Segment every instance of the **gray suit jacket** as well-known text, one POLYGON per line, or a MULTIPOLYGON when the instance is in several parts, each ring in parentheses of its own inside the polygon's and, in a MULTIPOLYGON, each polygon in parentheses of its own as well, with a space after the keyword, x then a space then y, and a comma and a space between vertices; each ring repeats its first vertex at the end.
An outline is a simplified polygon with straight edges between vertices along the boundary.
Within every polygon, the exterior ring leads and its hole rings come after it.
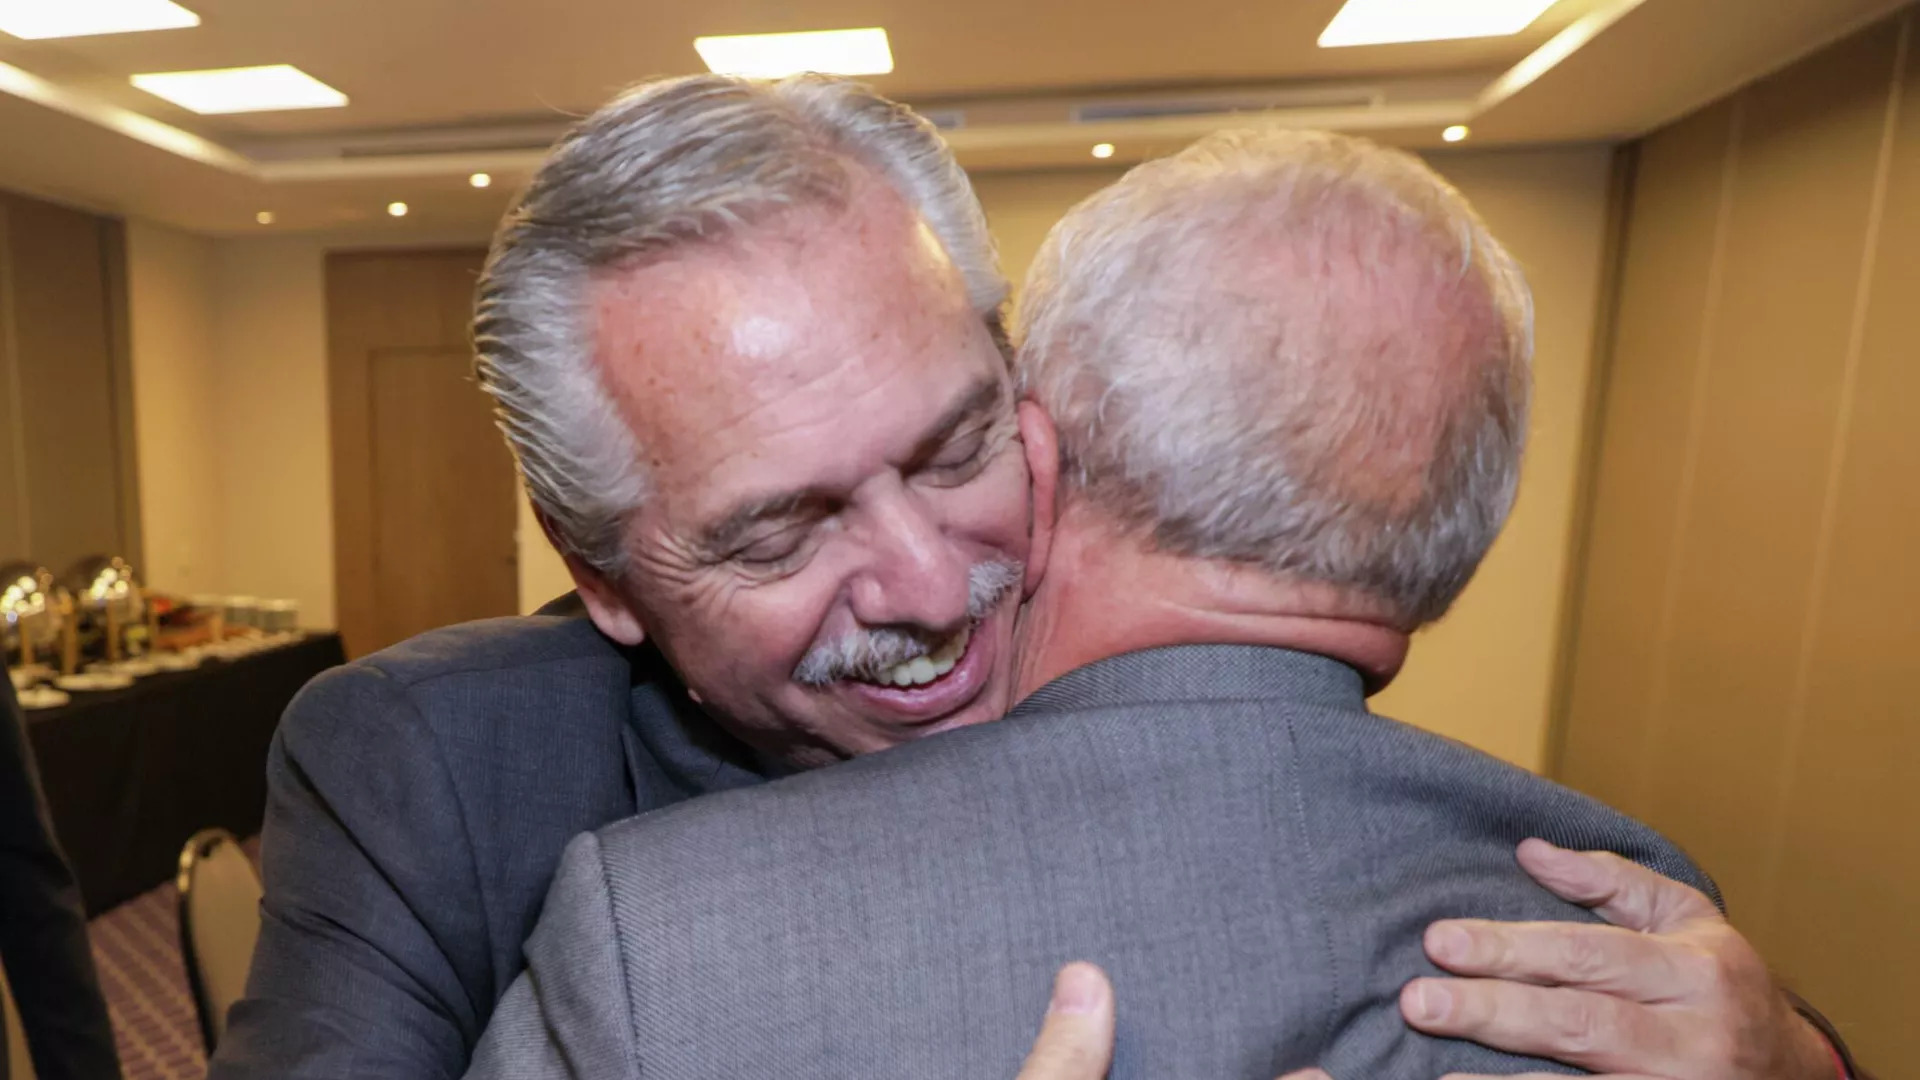
POLYGON ((288 1080, 292 1078, 426 1080, 460 1075, 499 998, 522 968, 522 949, 568 840, 584 831, 704 793, 759 782, 744 751, 693 705, 654 649, 618 649, 581 616, 495 619, 437 630, 321 675, 289 705, 268 755, 269 800, 263 837, 263 924, 245 998, 235 1005, 211 1067, 212 1080, 288 1080))
POLYGON ((1077 957, 1099 962, 1114 977, 1120 1016, 1115 1078, 1269 1079, 1289 1069, 1320 1063, 1339 1080, 1433 1080, 1448 1071, 1516 1072, 1524 1062, 1476 1046, 1414 1034, 1399 1019, 1396 994, 1409 978, 1434 972, 1420 951, 1423 927, 1442 916, 1591 920, 1530 882, 1514 863, 1513 846, 1531 834, 1579 848, 1608 848, 1712 893, 1712 885, 1672 844, 1602 805, 1457 744, 1368 713, 1357 673, 1331 660, 1263 647, 1191 646, 1129 654, 1075 671, 1038 692, 1006 719, 763 787, 705 798, 604 829, 571 844, 528 949, 529 969, 504 998, 468 1075, 487 1077, 1012 1077, 1036 1032, 1055 968, 1077 957))

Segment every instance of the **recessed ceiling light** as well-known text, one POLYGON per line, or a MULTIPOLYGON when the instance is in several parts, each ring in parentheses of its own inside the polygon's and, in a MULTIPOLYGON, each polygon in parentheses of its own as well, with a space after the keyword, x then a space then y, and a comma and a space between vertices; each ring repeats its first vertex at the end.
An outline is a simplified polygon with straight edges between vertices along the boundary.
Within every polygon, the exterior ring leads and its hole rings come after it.
POLYGON ((469 179, 470 185, 477 189, 489 188, 493 180, 489 174, 482 172, 478 172, 471 175, 469 179))
POLYGON ((202 115, 335 107, 347 105, 348 97, 293 66, 281 65, 198 71, 140 74, 131 76, 132 85, 202 115))
POLYGON ((1098 143, 1091 149, 1092 156, 1098 159, 1107 159, 1112 157, 1115 152, 1115 146, 1110 143, 1098 143))
POLYGON ((1443 140, 1450 143, 1461 142, 1468 138, 1471 130, 1465 125, 1451 125, 1443 130, 1442 135, 1443 140))
POLYGON ((256 216, 256 221, 262 225, 270 225, 274 223, 275 219, 274 213, 270 211, 260 211, 256 216))
POLYGON ((0 31, 22 39, 35 40, 194 27, 201 23, 197 14, 168 0, 0 0, 0 31))
POLYGON ((712 72, 762 78, 779 78, 804 72, 844 75, 873 75, 890 73, 895 69, 887 35, 883 28, 764 34, 696 37, 694 47, 712 72))
POLYGON ((406 216, 410 210, 406 202, 396 201, 390 203, 387 208, 388 215, 398 218, 406 216))
POLYGON ((1348 0, 1317 40, 1322 48, 1502 36, 1520 33, 1558 0, 1449 0, 1443 3, 1432 0, 1348 0))

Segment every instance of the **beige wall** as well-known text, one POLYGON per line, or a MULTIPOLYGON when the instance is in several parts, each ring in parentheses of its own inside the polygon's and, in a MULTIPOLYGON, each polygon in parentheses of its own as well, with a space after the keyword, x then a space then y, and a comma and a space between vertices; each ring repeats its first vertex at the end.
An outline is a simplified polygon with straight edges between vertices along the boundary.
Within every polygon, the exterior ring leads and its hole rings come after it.
POLYGON ((1651 136, 1641 146, 1611 359, 1559 775, 1673 835, 1723 886, 1733 919, 1785 978, 1832 1017, 1872 1068, 1895 1074, 1920 1056, 1919 846, 1906 833, 1920 806, 1910 770, 1920 759, 1920 721, 1910 684, 1920 643, 1920 197, 1920 10, 1911 9, 1651 136))
POLYGON ((131 355, 135 404, 135 426, 147 584, 165 592, 188 595, 224 590, 222 461, 216 404, 221 394, 215 330, 218 291, 216 241, 134 221, 127 229, 131 355))
MULTIPOLYGON (((1540 765, 1569 537, 1605 218, 1608 150, 1583 147, 1525 151, 1463 152, 1436 157, 1436 164, 1472 198, 1527 269, 1538 296, 1540 346, 1533 441, 1515 520, 1455 614, 1419 640, 1405 676, 1378 703, 1381 710, 1458 738, 1530 768, 1540 765)), ((322 259, 328 240, 230 240, 216 245, 221 273, 219 333, 226 409, 244 413, 245 440, 229 437, 227 445, 250 449, 244 461, 227 463, 227 537, 237 588, 300 596, 310 616, 331 615, 331 535, 325 445, 322 259)), ((1010 275, 1019 280, 1050 225, 1071 205, 1120 174, 1116 169, 982 177, 977 184, 1010 275)), ((521 520, 520 596, 527 611, 569 589, 571 580, 524 509, 521 520)))
POLYGON ((306 239, 223 241, 218 262, 220 395, 215 420, 221 442, 228 589, 250 594, 298 600, 307 625, 331 626, 334 622, 333 540, 321 247, 306 239))
POLYGON ((327 434, 321 245, 308 239, 210 240, 134 221, 129 227, 129 295, 142 513, 151 584, 185 594, 208 592, 295 599, 307 626, 331 627, 334 617, 331 510, 327 434))

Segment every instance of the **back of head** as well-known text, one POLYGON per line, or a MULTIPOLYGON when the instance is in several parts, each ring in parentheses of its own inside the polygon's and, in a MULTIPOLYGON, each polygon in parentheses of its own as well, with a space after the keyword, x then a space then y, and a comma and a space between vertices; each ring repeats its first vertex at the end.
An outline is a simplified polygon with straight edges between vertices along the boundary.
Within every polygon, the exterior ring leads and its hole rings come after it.
POLYGON ((1167 553, 1251 565, 1281 576, 1335 587, 1410 629, 1442 616, 1469 579, 1512 508, 1524 438, 1531 349, 1531 300, 1518 268, 1460 195, 1413 156, 1335 133, 1275 131, 1223 132, 1172 157, 1147 163, 1073 209, 1055 228, 1034 263, 1022 300, 1021 378, 1059 427, 1066 492, 1167 553))
POLYGON ((474 330, 480 382, 496 401, 500 424, 516 455, 529 494, 563 552, 615 577, 624 570, 623 524, 649 491, 641 452, 594 366, 588 279, 695 245, 720 242, 793 208, 846 209, 862 172, 893 186, 939 240, 963 276, 974 308, 997 331, 1006 289, 980 207, 950 150, 930 122, 855 81, 811 74, 771 81, 702 74, 640 84, 579 123, 558 143, 498 230, 478 290, 474 330))

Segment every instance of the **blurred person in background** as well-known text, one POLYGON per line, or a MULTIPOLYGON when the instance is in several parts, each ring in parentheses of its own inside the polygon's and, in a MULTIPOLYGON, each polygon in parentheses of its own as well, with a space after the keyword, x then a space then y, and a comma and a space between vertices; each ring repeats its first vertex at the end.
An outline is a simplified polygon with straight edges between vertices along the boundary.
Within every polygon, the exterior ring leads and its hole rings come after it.
MULTIPOLYGON (((104 1080, 120 1076, 116 1045, 92 957, 85 915, 76 881, 55 837, 21 710, 10 681, 0 685, 0 959, 22 1023, 35 1073, 39 1080, 104 1080)), ((0 1026, 0 1077, 7 1069, 6 1031, 0 1026)))

